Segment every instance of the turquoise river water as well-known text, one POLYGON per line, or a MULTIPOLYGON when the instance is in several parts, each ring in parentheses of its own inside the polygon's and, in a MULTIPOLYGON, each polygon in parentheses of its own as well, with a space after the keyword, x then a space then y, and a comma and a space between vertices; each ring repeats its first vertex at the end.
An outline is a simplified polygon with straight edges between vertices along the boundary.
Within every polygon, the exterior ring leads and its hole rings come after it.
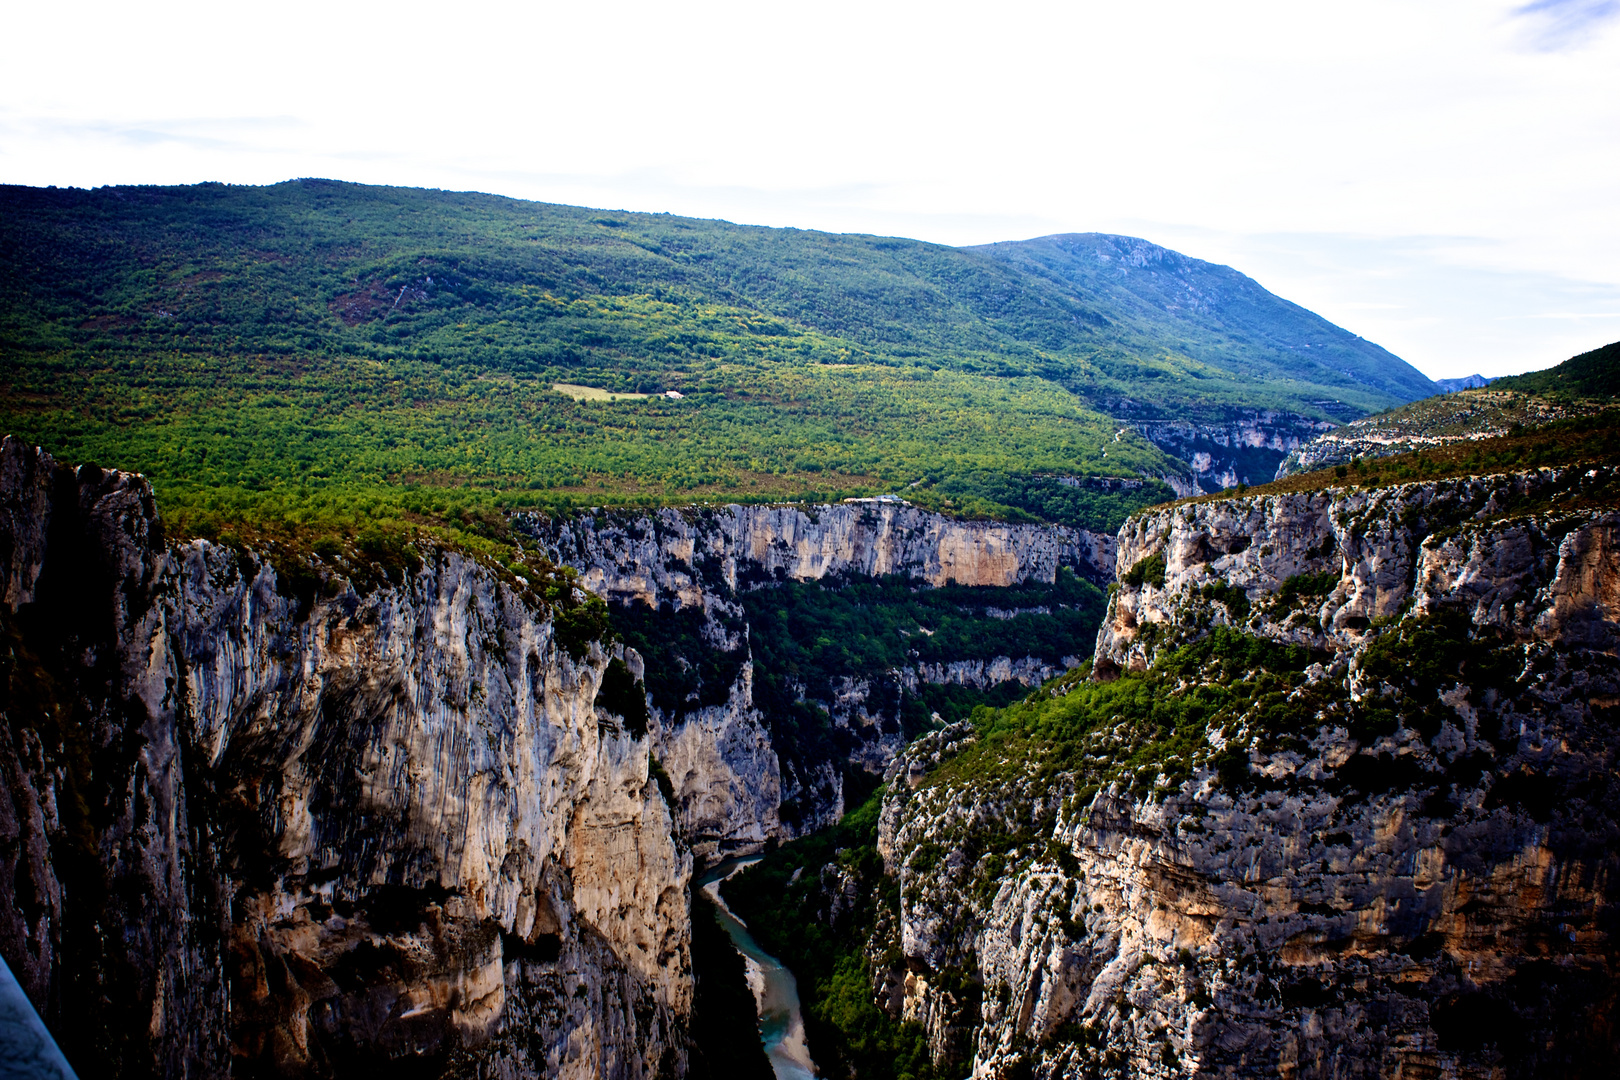
POLYGON ((716 903, 722 925, 746 963, 748 979, 757 1003, 760 1037, 778 1080, 811 1080, 818 1074, 808 1051, 795 976, 782 963, 764 951, 751 936, 745 924, 731 913, 719 895, 719 882, 759 859, 755 857, 723 862, 700 877, 697 882, 716 903))

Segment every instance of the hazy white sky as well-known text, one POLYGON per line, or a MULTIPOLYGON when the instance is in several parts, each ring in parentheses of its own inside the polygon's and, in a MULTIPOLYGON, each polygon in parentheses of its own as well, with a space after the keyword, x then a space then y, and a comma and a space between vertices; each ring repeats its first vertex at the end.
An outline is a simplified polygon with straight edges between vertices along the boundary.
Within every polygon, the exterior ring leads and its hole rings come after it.
POLYGON ((31 4, 10 0, 0 70, 0 182, 92 186, 112 183, 271 182, 299 176, 490 191, 525 198, 832 230, 881 232, 958 245, 1090 229, 1129 233, 1245 271, 1269 288, 1394 351, 1434 377, 1529 370, 1620 338, 1620 0, 1367 0, 1350 6, 1291 2, 853 3, 359 3, 290 1, 256 6, 196 2, 31 4))

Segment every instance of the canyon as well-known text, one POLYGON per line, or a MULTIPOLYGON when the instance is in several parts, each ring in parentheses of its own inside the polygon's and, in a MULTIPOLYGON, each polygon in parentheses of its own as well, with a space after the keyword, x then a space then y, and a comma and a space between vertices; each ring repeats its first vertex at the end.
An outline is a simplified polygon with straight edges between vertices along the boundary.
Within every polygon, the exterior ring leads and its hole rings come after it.
MULTIPOLYGON (((1125 1076, 1601 1076, 1613 1065, 1616 711, 1620 695, 1620 476, 1612 466, 1558 468, 1431 482, 1207 498, 1137 513, 1114 538, 1062 527, 953 520, 891 500, 517 518, 528 554, 508 565, 422 542, 389 564, 165 536, 151 489, 139 475, 62 464, 11 438, 0 447, 0 627, 5 633, 0 949, 83 1075, 329 1076, 378 1065, 420 1076, 682 1076, 692 1056, 692 886, 697 867, 773 849, 834 822, 883 775, 875 867, 898 894, 864 943, 873 1001, 924 1036, 934 1068, 986 1078, 1125 1076), (756 696, 763 596, 887 581, 897 596, 949 595, 989 627, 1045 610, 1066 577, 1112 582, 1090 666, 1011 654, 908 661, 881 676, 901 688, 1010 685, 1023 701, 907 739, 894 700, 853 676, 792 700, 839 737, 807 749, 756 696)), ((796 871, 828 926, 885 886, 838 860, 796 871)))
POLYGON ((1411 365, 1237 273, 1128 236, 1065 234, 973 248, 309 179, 271 186, 0 188, 6 350, 0 492, 0 955, 83 1077, 609 1077, 624 1080, 762 1076, 743 951, 783 960, 772 997, 796 980, 794 1067, 875 1080, 1216 1076, 1506 1078, 1620 1073, 1614 961, 1620 501, 1605 349, 1549 372, 1446 395, 1411 365))
MULTIPOLYGON (((784 770, 751 699, 752 670, 737 589, 852 572, 979 588, 1055 580, 1063 568, 1098 578, 1111 570, 1112 538, 1074 530, 959 522, 880 501, 807 508, 734 508, 526 523, 558 562, 508 568, 425 544, 392 566, 199 540, 167 542, 150 486, 137 475, 65 465, 13 438, 0 447, 0 542, 7 655, 0 844, 11 902, 0 917, 0 943, 23 988, 52 1028, 80 1034, 68 1050, 83 1073, 127 1076, 332 1075, 384 1060, 423 1075, 665 1076, 684 1073, 692 986, 688 922, 693 861, 758 849, 785 835, 780 803, 819 780, 803 829, 843 812, 838 763, 801 761, 784 770), (644 659, 590 619, 592 596, 697 615, 706 646, 737 659, 720 701, 669 715, 649 704, 644 659)), ((1056 669, 1019 657, 910 669, 907 680, 1034 683, 1056 669)), ((882 767, 900 743, 868 713, 860 687, 848 687, 841 721, 871 733, 853 741, 855 766, 882 767)))
MULTIPOLYGON (((1232 410, 1223 420, 1141 419, 1124 421, 1133 430, 1188 467, 1188 475, 1167 475, 1163 478, 1181 497, 1214 492, 1240 484, 1255 485, 1272 480, 1285 461, 1295 461, 1341 429, 1334 421, 1274 410, 1232 410)), ((1325 409, 1337 408, 1338 402, 1322 402, 1325 409)))
MULTIPOLYGON (((894 500, 863 499, 830 506, 728 506, 662 510, 652 514, 603 513, 517 522, 553 561, 577 570, 581 586, 608 600, 616 612, 650 618, 656 633, 689 614, 696 628, 661 660, 667 665, 723 672, 716 685, 695 688, 687 701, 651 703, 656 753, 677 791, 683 833, 699 856, 714 859, 758 851, 767 840, 803 834, 835 821, 845 810, 843 767, 880 772, 906 742, 896 714, 900 694, 926 683, 986 688, 1008 684, 1031 687, 1069 667, 1027 655, 921 662, 866 678, 841 676, 817 705, 843 736, 843 762, 774 744, 754 697, 754 665, 743 593, 792 582, 842 582, 852 578, 896 576, 920 587, 990 590, 1022 585, 1052 585, 1065 570, 1096 582, 1113 574, 1114 537, 1077 528, 953 520, 894 500), (784 822, 779 810, 785 801, 799 808, 794 821, 784 822)), ((1012 614, 991 608, 989 619, 1012 614)))

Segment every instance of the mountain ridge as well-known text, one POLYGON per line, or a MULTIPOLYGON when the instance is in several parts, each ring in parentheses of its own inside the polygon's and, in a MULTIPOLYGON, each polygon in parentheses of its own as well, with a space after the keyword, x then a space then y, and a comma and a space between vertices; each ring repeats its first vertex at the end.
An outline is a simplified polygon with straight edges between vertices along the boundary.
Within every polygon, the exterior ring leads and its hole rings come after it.
POLYGON ((1495 438, 1558 421, 1590 417, 1612 408, 1620 382, 1620 342, 1583 353, 1552 367, 1522 375, 1487 379, 1476 375, 1457 380, 1443 380, 1441 384, 1458 383, 1444 394, 1358 419, 1292 449, 1278 467, 1277 478, 1337 465, 1348 465, 1358 458, 1373 459, 1412 452, 1420 447, 1437 448, 1460 442, 1495 438))
MULTIPOLYGON (((1280 367, 1284 357, 1313 366, 1327 385, 1359 375, 1381 390, 1410 399, 1436 393, 1436 384, 1386 350, 1273 293, 1232 267, 1200 260, 1140 238, 1104 233, 1068 233, 970 247, 1012 265, 1038 268, 1040 275, 1062 288, 1101 292, 1139 318, 1147 309, 1162 310, 1182 322, 1229 338, 1269 358, 1269 363, 1280 367), (1305 350, 1317 349, 1325 358, 1319 361, 1305 350), (1334 362, 1354 365, 1348 369, 1332 368, 1334 362)), ((1199 359, 1220 365, 1228 350, 1186 342, 1183 347, 1199 359)))
MULTIPOLYGON (((116 187, 90 191, 0 187, 0 426, 71 460, 112 460, 151 476, 180 529, 221 529, 318 517, 351 534, 380 519, 402 528, 537 507, 836 498, 894 492, 937 511, 1105 526, 1102 518, 1049 516, 1074 501, 1043 477, 1252 478, 1315 430, 1259 434, 1245 426, 1255 409, 1312 425, 1390 406, 1433 388, 1406 363, 1336 330, 1372 382, 1335 372, 1211 321, 1158 314, 1128 290, 1053 280, 1012 257, 897 238, 779 229, 444 192, 304 180, 269 186, 116 187), (1122 425, 1114 415, 1221 425, 1220 441, 1266 446, 1256 466, 1197 433, 1153 443, 1159 428, 1122 425), (558 382, 616 393, 683 393, 683 399, 572 401, 551 389, 558 382), (373 505, 359 520, 346 507, 373 505)), ((1258 305, 1316 330, 1329 326, 1220 267, 1221 282, 1242 281, 1241 330, 1258 305)), ((1128 510, 1169 496, 1158 488, 1137 495, 1128 510)))

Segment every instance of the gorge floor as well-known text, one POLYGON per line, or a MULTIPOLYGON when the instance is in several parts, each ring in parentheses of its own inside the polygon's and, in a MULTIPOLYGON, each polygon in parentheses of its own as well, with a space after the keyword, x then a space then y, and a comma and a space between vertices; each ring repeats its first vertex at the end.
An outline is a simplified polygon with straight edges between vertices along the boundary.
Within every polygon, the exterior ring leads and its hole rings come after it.
POLYGON ((809 1080, 819 1074, 808 1048, 796 979, 786 966, 759 946, 744 923, 733 914, 720 896, 720 887, 725 880, 760 859, 756 856, 727 861, 694 879, 694 888, 701 888, 715 905, 716 915, 738 954, 745 959, 748 983, 756 1005, 758 1035, 777 1080, 809 1080))

